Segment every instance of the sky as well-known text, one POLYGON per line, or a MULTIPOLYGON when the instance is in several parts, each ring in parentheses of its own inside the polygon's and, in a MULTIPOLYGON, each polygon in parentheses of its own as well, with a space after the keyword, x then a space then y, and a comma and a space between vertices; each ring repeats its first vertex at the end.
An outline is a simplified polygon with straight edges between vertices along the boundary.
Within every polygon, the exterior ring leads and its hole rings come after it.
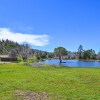
POLYGON ((60 46, 64 47, 69 51, 77 51, 79 46, 79 45, 83 45, 83 49, 94 49, 97 53, 100 49, 100 4, 100 0, 0 0, 0 39, 9 39, 13 41, 17 41, 19 43, 27 43, 32 47, 30 48, 44 50, 52 52, 54 48, 60 46))

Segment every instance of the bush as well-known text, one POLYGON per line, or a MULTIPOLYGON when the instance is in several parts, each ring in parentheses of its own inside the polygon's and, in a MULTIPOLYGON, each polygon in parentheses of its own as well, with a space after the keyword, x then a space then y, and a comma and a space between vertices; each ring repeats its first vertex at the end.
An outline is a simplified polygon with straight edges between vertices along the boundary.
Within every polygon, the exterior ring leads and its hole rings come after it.
POLYGON ((18 62, 22 62, 23 60, 21 56, 20 56, 17 58, 18 62))
POLYGON ((35 57, 33 58, 27 59, 26 62, 33 63, 38 61, 35 57))

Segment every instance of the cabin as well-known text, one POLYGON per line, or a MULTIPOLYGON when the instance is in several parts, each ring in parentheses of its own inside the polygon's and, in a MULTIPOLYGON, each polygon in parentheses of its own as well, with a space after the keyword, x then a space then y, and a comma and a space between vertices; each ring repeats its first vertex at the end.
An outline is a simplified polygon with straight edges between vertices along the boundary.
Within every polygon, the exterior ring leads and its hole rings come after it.
POLYGON ((9 55, 0 55, 0 61, 17 61, 17 57, 13 57, 9 55))

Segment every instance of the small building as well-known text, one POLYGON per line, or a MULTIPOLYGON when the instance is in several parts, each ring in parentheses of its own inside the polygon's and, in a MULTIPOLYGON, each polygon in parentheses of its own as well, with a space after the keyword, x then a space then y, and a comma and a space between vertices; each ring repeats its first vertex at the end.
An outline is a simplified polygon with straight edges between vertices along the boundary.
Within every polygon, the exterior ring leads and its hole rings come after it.
POLYGON ((0 55, 0 61, 17 61, 17 57, 12 57, 9 55, 0 55))

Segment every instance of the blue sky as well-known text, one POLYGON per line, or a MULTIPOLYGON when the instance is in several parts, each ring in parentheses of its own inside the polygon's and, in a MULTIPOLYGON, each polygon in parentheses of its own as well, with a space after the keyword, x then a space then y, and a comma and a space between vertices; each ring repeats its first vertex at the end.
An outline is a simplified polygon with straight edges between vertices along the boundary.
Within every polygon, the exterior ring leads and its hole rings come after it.
POLYGON ((7 38, 12 39, 12 38, 19 42, 25 42, 25 40, 31 44, 32 48, 50 51, 53 51, 55 47, 62 46, 69 50, 73 51, 77 51, 79 45, 82 44, 84 48, 85 49, 89 49, 93 48, 97 53, 100 49, 99 43, 100 33, 100 0, 0 0, 0 34, 1 38, 7 38), (27 37, 24 37, 24 33, 25 35, 27 37), (34 39, 36 40, 31 40, 34 39))

